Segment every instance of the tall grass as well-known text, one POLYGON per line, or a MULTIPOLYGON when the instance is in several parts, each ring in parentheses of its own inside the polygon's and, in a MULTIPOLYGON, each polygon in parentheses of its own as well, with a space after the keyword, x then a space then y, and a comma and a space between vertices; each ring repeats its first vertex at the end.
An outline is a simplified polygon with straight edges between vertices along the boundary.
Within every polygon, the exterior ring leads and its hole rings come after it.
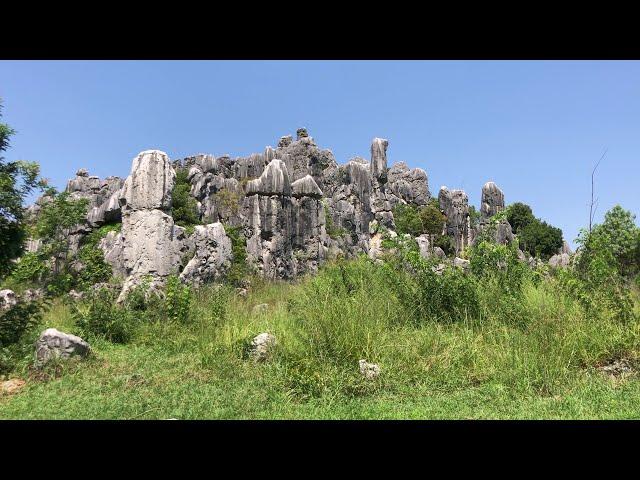
MULTIPOLYGON (((111 368, 101 355, 138 365, 144 360, 149 365, 142 388, 168 393, 176 381, 193 385, 195 395, 208 384, 224 385, 215 402, 230 402, 243 418, 263 415, 284 415, 303 405, 342 410, 355 402, 378 399, 411 404, 428 397, 437 398, 488 389, 500 393, 501 398, 555 398, 590 381, 596 365, 610 359, 624 357, 635 361, 639 352, 640 326, 637 313, 630 322, 622 322, 604 308, 588 315, 583 304, 571 295, 556 276, 521 275, 518 289, 505 289, 505 279, 492 276, 462 280, 464 273, 452 269, 437 277, 428 264, 422 270, 397 268, 392 263, 377 264, 366 258, 339 260, 324 266, 316 276, 304 277, 293 283, 253 281, 248 297, 238 296, 232 287, 208 285, 192 292, 188 313, 181 322, 162 317, 162 307, 137 327, 129 344, 109 347, 108 341, 93 345, 98 360, 87 365, 86 370, 111 368), (270 361, 258 365, 246 354, 252 338, 263 331, 276 335, 277 345, 270 361), (381 365, 381 375, 375 380, 365 380, 358 371, 359 358, 381 365), (462 298, 456 295, 462 282, 474 291, 462 298), (256 305, 267 303, 267 309, 255 310, 256 305), (452 288, 447 292, 431 291, 452 288)), ((68 306, 55 305, 46 319, 46 324, 74 329, 68 306)))

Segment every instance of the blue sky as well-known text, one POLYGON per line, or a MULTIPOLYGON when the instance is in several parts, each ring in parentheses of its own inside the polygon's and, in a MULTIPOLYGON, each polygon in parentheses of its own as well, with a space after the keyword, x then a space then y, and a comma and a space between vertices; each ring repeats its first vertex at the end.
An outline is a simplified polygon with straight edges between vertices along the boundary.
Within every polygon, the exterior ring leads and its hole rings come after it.
POLYGON ((466 190, 472 203, 478 206, 482 184, 492 179, 504 190, 507 203, 522 201, 531 205, 536 215, 561 228, 572 245, 580 227, 587 225, 591 167, 608 148, 596 178, 597 220, 616 203, 638 214, 640 210, 640 62, 596 61, 94 61, 0 61, 0 96, 4 103, 3 120, 18 131, 5 158, 39 161, 43 173, 60 189, 80 166, 99 176, 128 175, 132 158, 140 151, 153 148, 165 151, 173 159, 197 153, 247 155, 275 145, 281 135, 294 134, 297 127, 306 126, 319 145, 332 150, 340 164, 357 155, 368 158, 371 139, 377 136, 389 139, 389 162, 401 161, 426 170, 432 195, 443 185, 466 190))

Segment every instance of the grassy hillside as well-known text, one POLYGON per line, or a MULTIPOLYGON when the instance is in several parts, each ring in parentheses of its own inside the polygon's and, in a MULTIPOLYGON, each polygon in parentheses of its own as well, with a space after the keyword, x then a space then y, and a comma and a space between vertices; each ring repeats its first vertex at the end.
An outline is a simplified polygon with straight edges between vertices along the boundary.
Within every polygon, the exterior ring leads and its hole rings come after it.
MULTIPOLYGON (((594 310, 568 291, 563 275, 526 273, 514 294, 498 278, 458 274, 455 268, 441 276, 399 269, 390 264, 378 265, 365 258, 331 264, 315 277, 300 279, 296 284, 254 282, 245 299, 226 288, 207 287, 192 293, 185 314, 172 319, 176 309, 157 308, 152 315, 139 315, 126 344, 111 343, 99 335, 88 336, 95 354, 87 360, 73 361, 36 372, 25 360, 11 376, 27 379, 27 385, 14 395, 0 396, 0 418, 138 419, 299 418, 345 419, 390 418, 640 418, 640 380, 635 369, 640 363, 640 315, 637 290, 632 292, 633 311, 621 318, 607 305, 594 310), (249 341, 262 331, 274 334, 278 342, 271 360, 258 364, 246 355, 249 341), (376 380, 365 380, 358 371, 358 359, 380 364, 381 374, 376 380), (610 375, 601 368, 621 358, 633 369, 620 375, 610 375), (268 303, 266 311, 253 311, 256 304, 268 303), (473 298, 464 295, 473 290, 473 298)), ((78 332, 71 306, 58 299, 45 315, 43 326, 78 332)))

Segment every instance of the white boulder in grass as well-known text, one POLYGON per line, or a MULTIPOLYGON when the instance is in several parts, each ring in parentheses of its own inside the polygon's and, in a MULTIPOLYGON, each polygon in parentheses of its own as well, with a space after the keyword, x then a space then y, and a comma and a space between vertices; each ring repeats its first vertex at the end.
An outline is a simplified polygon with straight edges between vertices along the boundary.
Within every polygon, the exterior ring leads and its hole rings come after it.
POLYGON ((90 345, 80 337, 62 332, 54 328, 49 328, 42 333, 36 343, 36 364, 42 366, 51 360, 56 358, 65 359, 75 356, 86 357, 90 351, 90 345))

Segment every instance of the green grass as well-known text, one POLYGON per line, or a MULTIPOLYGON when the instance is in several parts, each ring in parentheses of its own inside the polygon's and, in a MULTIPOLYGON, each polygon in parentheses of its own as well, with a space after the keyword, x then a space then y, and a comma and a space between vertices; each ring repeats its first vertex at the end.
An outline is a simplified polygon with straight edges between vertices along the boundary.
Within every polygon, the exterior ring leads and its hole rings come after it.
MULTIPOLYGON (((141 324, 130 344, 118 345, 92 338, 93 358, 66 363, 58 374, 36 377, 23 370, 16 373, 29 381, 17 395, 0 397, 0 418, 7 419, 381 419, 479 419, 512 418, 523 419, 640 418, 640 378, 634 374, 614 379, 604 375, 595 367, 600 362, 621 356, 635 363, 640 356, 640 325, 637 320, 622 325, 604 312, 596 317, 586 316, 578 303, 561 292, 554 280, 526 284, 516 307, 498 302, 496 291, 488 285, 483 290, 480 316, 446 323, 429 318, 416 322, 409 307, 402 304, 390 282, 388 269, 361 260, 324 269, 317 277, 301 279, 296 284, 255 282, 247 298, 226 295, 208 287, 194 293, 190 322, 184 324, 165 321, 141 324), (246 346, 253 336, 265 331, 273 333, 279 341, 272 360, 258 365, 246 356, 246 346), (380 364, 383 373, 376 381, 366 381, 360 376, 357 363, 360 357, 380 364), (268 303, 267 312, 253 313, 254 305, 268 303)), ((71 332, 75 328, 68 307, 56 302, 47 314, 44 325, 71 332)))

